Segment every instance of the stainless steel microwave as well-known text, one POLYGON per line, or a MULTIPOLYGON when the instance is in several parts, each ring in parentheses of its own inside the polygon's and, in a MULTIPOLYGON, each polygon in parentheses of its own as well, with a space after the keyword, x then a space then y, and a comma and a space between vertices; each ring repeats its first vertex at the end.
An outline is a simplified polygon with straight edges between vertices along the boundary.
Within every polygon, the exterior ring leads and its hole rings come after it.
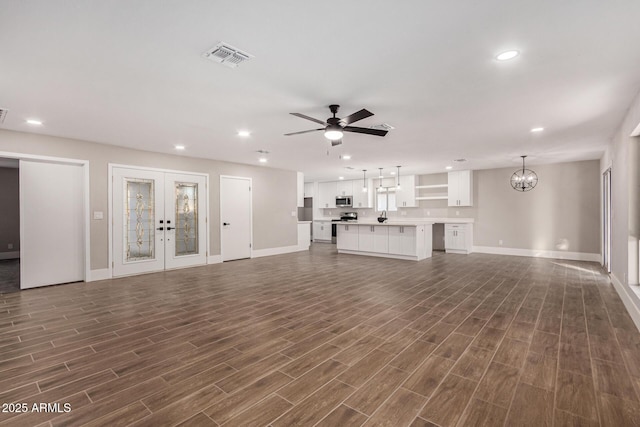
POLYGON ((352 207, 352 196, 337 196, 336 199, 336 204, 335 202, 336 207, 352 207))

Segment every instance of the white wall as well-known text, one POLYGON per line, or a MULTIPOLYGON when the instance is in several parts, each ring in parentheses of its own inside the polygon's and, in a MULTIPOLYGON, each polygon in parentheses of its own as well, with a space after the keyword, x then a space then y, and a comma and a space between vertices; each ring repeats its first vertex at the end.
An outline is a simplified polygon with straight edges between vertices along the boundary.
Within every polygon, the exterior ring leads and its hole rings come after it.
POLYGON ((612 230, 611 261, 612 279, 625 304, 640 328, 640 302, 638 284, 638 245, 640 234, 640 138, 629 136, 640 122, 640 94, 637 95, 621 125, 614 135, 600 163, 601 173, 611 166, 612 200, 612 230))

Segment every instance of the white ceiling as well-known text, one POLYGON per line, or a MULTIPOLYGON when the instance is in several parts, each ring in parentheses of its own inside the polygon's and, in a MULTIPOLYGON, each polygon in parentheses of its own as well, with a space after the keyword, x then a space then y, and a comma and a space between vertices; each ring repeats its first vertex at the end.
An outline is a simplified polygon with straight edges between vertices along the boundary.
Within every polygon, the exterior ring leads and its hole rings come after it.
POLYGON ((517 165, 521 154, 532 155, 532 164, 599 158, 640 86, 640 0, 427 1, 423 0, 384 1, 380 0, 170 1, 0 0, 0 107, 10 109, 2 128, 75 138, 174 154, 173 144, 187 145, 182 155, 256 164, 259 149, 270 150, 268 166, 303 171, 308 179, 360 178, 362 169, 403 167, 403 173, 440 172, 457 157, 469 159, 461 168, 486 168, 517 165), (287 114, 294 111, 322 119, 329 118, 328 104, 340 103, 343 116, 365 107, 376 115, 353 125, 367 126, 388 122, 396 128, 384 138, 346 133, 343 146, 330 149, 321 132, 285 138, 284 133, 316 128, 314 123, 287 114), (234 70, 201 58, 200 54, 222 40, 256 56, 234 70), (508 48, 522 51, 516 59, 500 63, 493 57, 508 48), (37 129, 24 123, 27 118, 39 118, 45 124, 37 129), (253 135, 245 140, 235 135, 238 129, 250 129, 253 135), (528 132, 534 126, 546 127, 540 135, 528 132), (338 159, 344 153, 352 154, 350 162, 338 159))

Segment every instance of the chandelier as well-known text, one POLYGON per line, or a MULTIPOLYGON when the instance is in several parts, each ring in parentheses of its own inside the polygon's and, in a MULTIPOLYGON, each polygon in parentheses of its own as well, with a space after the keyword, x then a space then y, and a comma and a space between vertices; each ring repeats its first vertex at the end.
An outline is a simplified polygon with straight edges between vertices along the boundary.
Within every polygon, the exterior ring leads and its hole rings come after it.
POLYGON ((525 168, 525 162, 526 154, 522 156, 522 169, 516 170, 512 175, 510 181, 512 188, 518 191, 522 191, 523 192, 532 190, 536 186, 538 182, 537 174, 533 171, 525 168))

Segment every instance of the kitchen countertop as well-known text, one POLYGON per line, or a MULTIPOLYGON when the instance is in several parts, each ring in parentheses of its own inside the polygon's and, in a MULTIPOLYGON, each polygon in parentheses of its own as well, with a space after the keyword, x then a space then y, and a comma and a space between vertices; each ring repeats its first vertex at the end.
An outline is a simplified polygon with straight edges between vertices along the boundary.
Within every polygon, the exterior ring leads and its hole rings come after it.
POLYGON ((310 224, 313 222, 311 221, 300 221, 299 219, 298 224, 310 224))
MULTIPOLYGON (((421 224, 430 223, 453 223, 451 224, 459 223, 474 223, 475 219, 473 218, 442 218, 428 217, 426 218, 409 218, 403 219, 395 218, 387 220, 385 224, 393 223, 390 225, 414 225, 417 223, 421 224)), ((378 224, 376 217, 366 217, 357 221, 348 221, 344 223, 372 225, 378 224)), ((312 221, 331 221, 338 218, 317 218, 312 221)))

